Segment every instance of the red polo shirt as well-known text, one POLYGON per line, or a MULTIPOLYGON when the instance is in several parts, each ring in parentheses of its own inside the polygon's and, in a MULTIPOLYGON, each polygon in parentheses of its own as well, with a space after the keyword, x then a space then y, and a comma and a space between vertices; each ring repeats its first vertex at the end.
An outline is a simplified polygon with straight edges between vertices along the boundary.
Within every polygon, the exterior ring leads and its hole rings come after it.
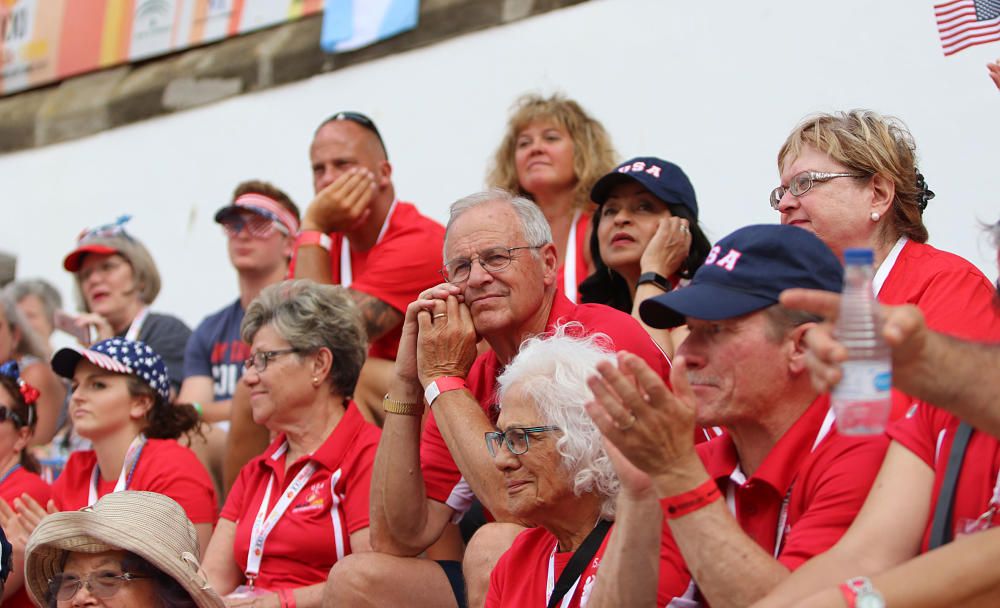
POLYGON ((988 342, 1000 341, 1000 318, 994 304, 995 288, 980 270, 963 258, 948 252, 938 250, 930 245, 907 241, 895 261, 878 295, 878 300, 884 304, 896 305, 909 303, 917 305, 925 315, 928 326, 936 331, 970 340, 988 342))
POLYGON ((739 468, 735 445, 728 433, 696 447, 710 475, 716 479, 724 496, 731 496, 729 503, 741 528, 765 550, 774 555, 781 506, 786 496, 790 496, 784 535, 778 558, 788 569, 794 569, 812 557, 827 550, 843 535, 859 511, 880 468, 888 443, 887 436, 851 437, 838 434, 834 423, 823 436, 829 404, 829 395, 819 396, 778 441, 755 473, 747 480, 739 468))
POLYGON ((315 472, 267 537, 257 583, 262 588, 271 590, 304 587, 325 581, 333 565, 345 555, 351 553, 350 534, 369 526, 369 499, 372 468, 380 433, 378 428, 364 421, 356 405, 352 403, 332 433, 312 455, 300 458, 286 470, 285 450, 276 455, 285 442, 285 435, 280 435, 265 452, 244 466, 232 488, 221 514, 222 518, 237 523, 233 549, 235 562, 241 571, 246 570, 252 528, 272 474, 275 480, 268 507, 268 513, 308 460, 317 464, 315 472))
MULTIPOLYGON (((183 507, 189 519, 195 524, 208 523, 215 525, 217 510, 217 502, 214 485, 208 473, 192 451, 173 440, 149 439, 144 447, 133 473, 131 481, 126 489, 156 492, 170 497, 183 507)), ((53 499, 61 511, 78 510, 88 505, 92 474, 97 461, 95 451, 76 451, 71 454, 62 472, 52 486, 53 499)), ((99 478, 98 485, 98 498, 111 493, 118 480, 109 481, 99 478)))
MULTIPOLYGON (((51 487, 39 476, 20 467, 8 476, 0 486, 0 497, 13 507, 13 500, 26 493, 39 504, 45 508, 51 497, 51 487)), ((27 592, 26 587, 22 588, 2 603, 5 608, 34 608, 27 592)))
MULTIPOLYGON (((361 252, 351 250, 351 289, 371 295, 403 313, 422 291, 445 281, 439 271, 443 266, 442 256, 444 227, 423 215, 411 203, 397 202, 390 218, 388 227, 379 242, 369 250, 361 252)), ((394 360, 397 353, 402 326, 401 325, 370 344, 369 356, 394 360)), ((341 284, 340 267, 343 233, 331 233, 332 245, 330 253, 332 284, 341 284)), ((289 271, 289 276, 294 276, 294 259, 289 271)))
MULTIPOLYGON (((905 418, 893 424, 888 431, 889 436, 915 454, 936 472, 930 503, 930 514, 921 547, 922 552, 927 551, 930 531, 941 485, 943 481, 954 437, 960 421, 954 415, 922 402, 917 404, 905 418)), ((989 434, 974 430, 970 437, 955 489, 951 530, 962 520, 974 520, 987 511, 995 487, 1000 479, 1000 442, 989 434)))
MULTIPOLYGON (((663 353, 634 318, 627 314, 603 305, 595 304, 574 305, 557 290, 547 323, 547 329, 552 330, 556 325, 577 321, 590 333, 603 333, 611 339, 613 351, 625 350, 643 358, 662 378, 669 379, 669 362, 663 353)), ((472 497, 433 417, 429 412, 421 443, 421 466, 429 498, 447 504, 460 513, 467 510, 472 497)), ((497 375, 501 372, 500 362, 492 350, 479 356, 474 363, 467 378, 467 384, 489 419, 495 423, 498 414, 495 399, 497 375)))

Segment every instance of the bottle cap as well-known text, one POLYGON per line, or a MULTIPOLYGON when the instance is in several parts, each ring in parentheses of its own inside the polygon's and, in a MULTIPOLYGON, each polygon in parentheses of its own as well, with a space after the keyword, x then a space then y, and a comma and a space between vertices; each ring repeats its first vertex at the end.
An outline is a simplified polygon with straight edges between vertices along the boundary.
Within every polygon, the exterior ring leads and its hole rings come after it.
POLYGON ((849 248, 844 250, 844 259, 845 265, 861 265, 866 264, 871 265, 873 262, 873 250, 869 248, 849 248))

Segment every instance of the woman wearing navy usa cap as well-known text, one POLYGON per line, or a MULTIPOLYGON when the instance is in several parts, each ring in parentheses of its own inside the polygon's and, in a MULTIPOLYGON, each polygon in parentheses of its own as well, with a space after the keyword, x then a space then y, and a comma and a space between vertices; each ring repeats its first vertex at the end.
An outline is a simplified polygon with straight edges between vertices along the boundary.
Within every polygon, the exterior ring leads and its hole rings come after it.
MULTIPOLYGON (((92 450, 73 452, 52 488, 53 499, 47 506, 47 512, 77 510, 91 505, 104 495, 125 490, 142 490, 164 494, 178 502, 195 525, 202 548, 206 546, 217 515, 217 503, 214 486, 208 474, 193 452, 175 440, 183 434, 192 432, 198 426, 198 416, 192 406, 170 403, 170 383, 166 366, 161 356, 143 342, 117 337, 101 341, 88 348, 64 348, 54 354, 51 364, 57 374, 72 381, 69 411, 76 432, 92 442, 92 450)), ((21 510, 19 523, 28 531, 32 530, 46 513, 46 508, 26 498, 26 509, 21 510)))
MULTIPOLYGON (((698 205, 693 186, 683 170, 675 164, 656 157, 636 157, 625 162, 596 182, 590 196, 598 205, 594 218, 595 227, 591 237, 590 247, 596 270, 580 286, 582 301, 605 304, 631 314, 639 320, 638 307, 644 300, 670 291, 691 277, 707 256, 711 245, 698 224, 698 205)), ((683 338, 683 329, 674 338, 669 330, 659 331, 646 326, 647 330, 669 356, 674 352, 674 339, 683 338)))

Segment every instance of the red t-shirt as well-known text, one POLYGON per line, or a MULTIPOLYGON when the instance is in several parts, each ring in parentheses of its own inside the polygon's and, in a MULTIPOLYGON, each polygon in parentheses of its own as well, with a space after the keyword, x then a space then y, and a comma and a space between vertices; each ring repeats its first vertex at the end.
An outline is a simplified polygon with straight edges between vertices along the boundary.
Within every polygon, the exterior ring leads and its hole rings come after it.
MULTIPOLYGON (((127 489, 155 492, 168 496, 180 504, 191 521, 196 524, 207 523, 215 525, 217 510, 217 502, 214 485, 208 473, 192 451, 173 440, 149 439, 143 448, 127 489)), ((97 463, 95 451, 76 451, 71 454, 62 472, 52 486, 53 499, 61 511, 78 510, 88 505, 93 470, 97 463)), ((118 479, 107 481, 99 476, 98 487, 98 498, 111 493, 118 479)))
POLYGON ((258 513, 272 475, 275 480, 268 507, 269 514, 283 493, 276 490, 288 487, 308 460, 318 465, 315 472, 267 537, 257 582, 261 588, 273 590, 308 586, 325 581, 332 566, 345 555, 351 553, 350 534, 369 526, 369 500, 372 469, 380 432, 378 428, 364 421, 356 405, 352 403, 332 433, 311 456, 300 458, 287 471, 284 447, 285 435, 280 435, 265 452, 244 466, 233 486, 221 514, 222 518, 237 523, 233 549, 235 562, 240 571, 245 571, 253 524, 258 513))
MULTIPOLYGON (((931 526, 940 488, 944 478, 959 419, 950 413, 919 401, 906 417, 890 426, 888 435, 916 455, 935 471, 935 479, 930 502, 930 513, 920 551, 927 551, 931 526)), ((996 486, 1000 469, 1000 443, 990 434, 974 430, 971 434, 956 486, 953 505, 953 518, 949 525, 954 532, 957 523, 966 519, 975 519, 986 512, 996 486)))
MULTIPOLYGON (((663 353, 634 318, 627 314, 603 305, 595 304, 574 305, 557 290, 555 294, 547 325, 549 331, 559 324, 578 321, 589 332, 606 334, 611 340, 613 350, 626 350, 642 358, 664 379, 669 378, 669 362, 663 353)), ((421 465, 428 498, 447 504, 461 514, 467 510, 473 496, 464 482, 462 476, 434 419, 433 413, 429 413, 421 442, 421 465)), ((467 381, 470 390, 490 420, 495 422, 498 414, 495 402, 496 379, 501 370, 497 355, 492 350, 479 356, 471 368, 467 381)))
MULTIPOLYGON (((39 476, 26 470, 21 466, 0 483, 0 497, 13 507, 13 500, 26 493, 43 507, 46 506, 51 497, 51 487, 39 476)), ((11 608, 33 608, 33 604, 27 592, 26 587, 22 587, 20 590, 3 602, 3 606, 11 608)))
MULTIPOLYGON (((389 220, 389 224, 379 242, 369 250, 362 252, 351 250, 351 267, 352 281, 349 287, 377 298, 403 313, 411 302, 417 299, 419 293, 444 281, 439 271, 443 266, 442 256, 444 229, 440 224, 420 214, 416 207, 409 203, 397 202, 389 220)), ((402 328, 401 324, 372 343, 369 350, 369 356, 394 360, 397 352, 402 328)), ((340 233, 331 233, 332 243, 330 254, 332 283, 341 284, 340 260, 344 235, 340 233)), ((294 276, 294 259, 289 271, 289 276, 294 276)))
POLYGON ((936 249, 930 245, 906 241, 878 294, 878 300, 883 304, 898 305, 907 303, 917 305, 925 315, 927 324, 933 330, 970 340, 986 342, 1000 341, 1000 317, 994 304, 995 288, 978 268, 959 256, 936 249))
POLYGON ((767 552, 774 554, 781 507, 785 497, 789 497, 786 520, 778 561, 791 570, 833 546, 849 527, 860 509, 879 470, 889 442, 885 435, 858 437, 840 435, 829 417, 829 395, 820 395, 778 441, 752 476, 747 480, 739 467, 734 443, 728 434, 696 447, 710 475, 716 479, 725 497, 730 492, 734 498, 736 518, 741 528, 767 552))

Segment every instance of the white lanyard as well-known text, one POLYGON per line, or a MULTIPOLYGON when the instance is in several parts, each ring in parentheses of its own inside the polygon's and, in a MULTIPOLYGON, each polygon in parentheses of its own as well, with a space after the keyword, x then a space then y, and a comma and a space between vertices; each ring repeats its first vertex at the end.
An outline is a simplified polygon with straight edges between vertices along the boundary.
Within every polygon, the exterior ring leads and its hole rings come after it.
MULTIPOLYGON (((348 239, 345 233, 342 242, 340 260, 340 284, 344 287, 349 287, 353 281, 351 258, 351 252, 348 239)), ((376 245, 382 240, 389 225, 394 211, 399 199, 395 199, 390 207, 376 240, 376 245)))
POLYGON ((136 316, 130 325, 124 337, 126 340, 137 341, 141 328, 149 313, 149 307, 143 307, 136 316))
MULTIPOLYGON (((118 480, 112 492, 115 493, 126 490, 139 460, 142 451, 147 440, 143 433, 133 439, 127 451, 118 480)), ((98 485, 100 474, 98 463, 95 463, 92 473, 88 501, 88 506, 93 505, 98 499, 98 485)))
POLYGON ((574 213, 567 242, 566 244, 564 258, 564 292, 566 296, 571 302, 576 303, 577 297, 577 230, 578 222, 582 212, 578 208, 574 213))
POLYGON ((873 291, 875 296, 878 296, 884 283, 887 279, 903 248, 908 240, 907 236, 901 236, 897 241, 885 259, 880 265, 873 278, 873 291))
MULTIPOLYGON (((545 605, 547 606, 549 602, 555 586, 554 567, 554 561, 558 546, 558 540, 550 556, 548 563, 546 590, 545 605)), ((582 576, 582 571, 572 586, 565 594, 559 608, 568 608, 571 602, 576 589, 582 576)))
MULTIPOLYGON (((316 464, 310 461, 298 473, 269 514, 267 510, 275 479, 274 473, 272 473, 265 493, 251 531, 250 545, 247 558, 247 567, 245 573, 249 587, 253 588, 255 579, 259 573, 266 539, 295 498, 310 480, 316 469, 316 464)), ((271 460, 276 460, 287 452, 288 445, 287 441, 272 455, 271 460)))
MULTIPOLYGON (((774 557, 777 558, 781 550, 787 521, 791 492, 796 479, 793 479, 783 499, 779 513, 774 550, 774 557)), ((735 486, 737 482, 741 485, 747 480, 738 464, 730 478, 731 482, 727 488, 727 503, 735 517, 735 486)), ((832 407, 827 412, 810 450, 810 454, 814 451, 831 430, 835 421, 835 417, 832 407)))

